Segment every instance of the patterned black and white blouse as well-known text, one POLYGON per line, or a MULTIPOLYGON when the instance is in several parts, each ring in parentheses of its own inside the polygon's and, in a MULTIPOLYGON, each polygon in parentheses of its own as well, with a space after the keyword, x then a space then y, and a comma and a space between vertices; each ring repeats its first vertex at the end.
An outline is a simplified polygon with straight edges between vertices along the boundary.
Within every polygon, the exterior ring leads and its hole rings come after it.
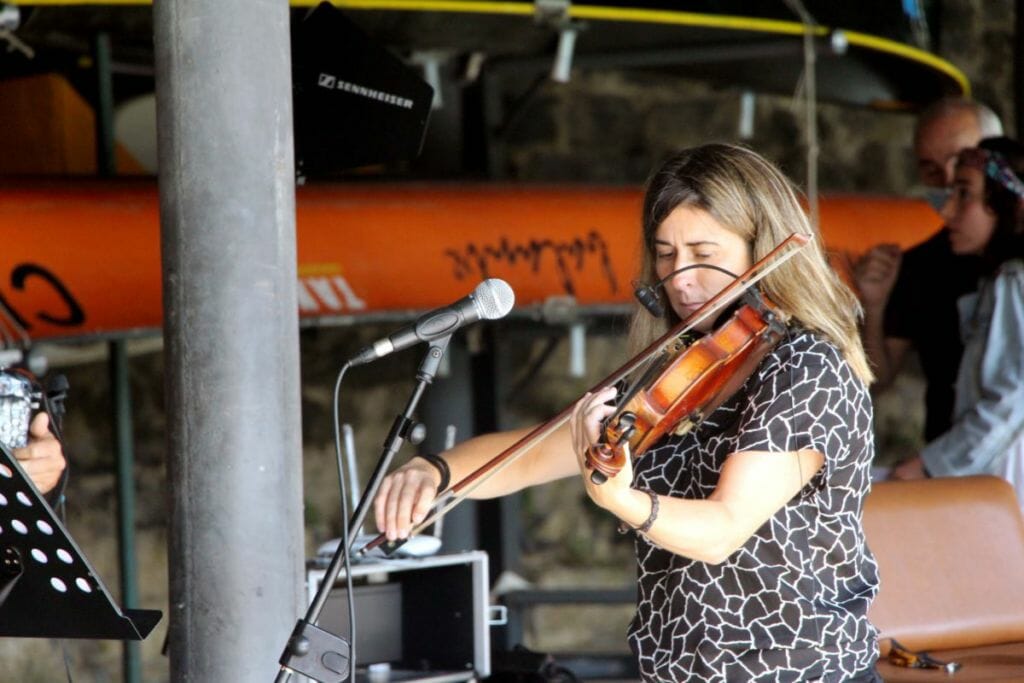
POLYGON ((843 681, 872 668, 876 658, 876 631, 865 614, 878 586, 877 564, 865 543, 861 524, 862 504, 869 487, 873 451, 871 399, 863 383, 856 378, 835 346, 808 332, 792 331, 766 358, 741 390, 688 435, 668 436, 634 462, 634 484, 664 495, 696 499, 707 498, 715 488, 725 459, 736 451, 788 452, 814 448, 825 455, 825 466, 803 490, 763 525, 744 545, 719 565, 691 560, 658 547, 637 535, 639 583, 638 608, 628 636, 645 681, 843 681))

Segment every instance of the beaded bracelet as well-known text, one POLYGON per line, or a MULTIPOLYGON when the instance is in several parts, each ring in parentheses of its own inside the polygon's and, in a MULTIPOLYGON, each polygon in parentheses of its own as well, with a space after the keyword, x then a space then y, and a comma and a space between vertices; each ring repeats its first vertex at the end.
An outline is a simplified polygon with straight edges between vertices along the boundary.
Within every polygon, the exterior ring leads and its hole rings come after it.
POLYGON ((635 489, 650 496, 651 504, 651 510, 649 515, 645 522, 637 528, 633 529, 623 521, 619 521, 618 532, 624 534, 632 530, 639 533, 646 534, 650 530, 658 515, 660 506, 660 501, 658 495, 648 488, 635 489))
POLYGON ((445 459, 439 455, 430 453, 418 455, 437 469, 442 477, 437 488, 437 493, 439 494, 445 491, 449 487, 451 475, 450 469, 445 459))

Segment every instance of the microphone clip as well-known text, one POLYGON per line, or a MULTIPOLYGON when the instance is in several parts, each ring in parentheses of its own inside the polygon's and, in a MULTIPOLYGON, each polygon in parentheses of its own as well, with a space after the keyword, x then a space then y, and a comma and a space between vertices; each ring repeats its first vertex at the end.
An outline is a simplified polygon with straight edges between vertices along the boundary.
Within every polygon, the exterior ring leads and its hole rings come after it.
POLYGON ((721 267, 709 264, 693 264, 676 269, 653 284, 648 284, 635 280, 631 283, 634 288, 634 295, 640 304, 652 315, 657 318, 665 317, 665 309, 663 301, 660 295, 660 287, 671 278, 685 271, 698 268, 705 268, 717 271, 736 279, 737 275, 721 267))
POLYGON ((453 334, 449 334, 442 337, 428 341, 429 346, 428 350, 419 367, 416 374, 417 379, 428 384, 432 382, 438 370, 453 334))
POLYGON ((657 318, 664 318, 665 310, 657 289, 660 283, 653 285, 634 280, 631 285, 634 287, 634 296, 643 307, 653 316, 657 318))

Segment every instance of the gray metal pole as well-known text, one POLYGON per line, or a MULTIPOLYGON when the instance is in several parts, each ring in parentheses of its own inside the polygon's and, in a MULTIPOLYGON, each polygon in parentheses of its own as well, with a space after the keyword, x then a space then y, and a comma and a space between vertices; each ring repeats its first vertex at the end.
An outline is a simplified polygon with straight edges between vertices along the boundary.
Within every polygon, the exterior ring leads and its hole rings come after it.
MULTIPOLYGON (((121 598, 122 608, 138 608, 137 567, 135 555, 135 511, 133 430, 130 383, 125 340, 114 340, 108 344, 108 360, 113 413, 113 440, 116 456, 117 505, 121 598)), ((116 165, 113 114, 114 109, 110 35, 102 32, 94 36, 93 49, 96 77, 95 119, 97 168, 99 177, 109 178, 116 176, 116 165)), ((125 641, 122 646, 122 673, 124 683, 138 683, 142 680, 140 643, 136 641, 125 641)))
MULTIPOLYGON (((123 608, 139 608, 135 540, 135 505, 132 400, 125 340, 115 340, 108 344, 110 379, 114 418, 114 442, 117 459, 116 475, 119 549, 121 576, 121 603, 123 608)), ((123 644, 122 663, 124 683, 139 683, 142 679, 140 642, 126 640, 123 644)))
POLYGON ((293 151, 288 0, 155 0, 154 8, 168 430, 170 623, 169 642, 172 681, 271 681, 278 669, 277 660, 302 608, 303 539, 293 151))
POLYGON ((112 177, 116 175, 116 165, 113 114, 113 89, 111 67, 111 47, 109 34, 100 31, 93 39, 93 53, 95 65, 96 77, 95 125, 96 137, 97 170, 100 177, 112 177))

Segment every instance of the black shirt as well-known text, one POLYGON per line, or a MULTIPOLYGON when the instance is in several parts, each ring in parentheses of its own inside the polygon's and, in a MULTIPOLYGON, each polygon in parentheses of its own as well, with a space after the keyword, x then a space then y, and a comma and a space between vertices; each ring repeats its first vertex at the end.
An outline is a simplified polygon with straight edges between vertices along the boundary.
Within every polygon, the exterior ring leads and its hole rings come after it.
POLYGON ((638 535, 639 588, 637 612, 628 636, 644 681, 781 682, 820 679, 826 682, 845 681, 875 665, 877 633, 867 618, 867 609, 878 588, 877 565, 865 543, 861 520, 863 499, 870 485, 870 464, 873 456, 872 405, 865 385, 855 377, 836 347, 812 334, 792 332, 765 359, 746 385, 695 429, 681 436, 670 435, 635 460, 634 483, 660 495, 704 499, 714 491, 726 457, 740 451, 789 452, 804 448, 824 453, 825 464, 813 480, 720 565, 701 562, 666 551, 638 535))
POLYGON ((955 255, 951 250, 946 227, 928 239, 905 252, 897 279, 885 310, 884 336, 908 339, 917 352, 926 381, 925 408, 925 439, 929 441, 947 431, 951 427, 955 392, 954 387, 963 350, 960 334, 957 299, 961 296, 976 290, 981 272, 981 257, 955 255))

